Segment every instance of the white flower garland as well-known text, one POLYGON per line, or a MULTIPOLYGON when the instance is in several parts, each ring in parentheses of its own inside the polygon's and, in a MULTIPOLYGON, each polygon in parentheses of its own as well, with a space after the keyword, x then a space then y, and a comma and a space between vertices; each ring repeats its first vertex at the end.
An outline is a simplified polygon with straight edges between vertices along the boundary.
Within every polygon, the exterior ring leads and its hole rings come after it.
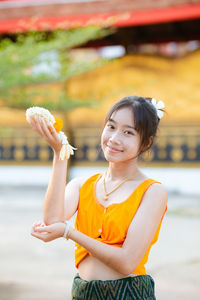
MULTIPOLYGON (((31 119, 35 118, 36 115, 40 116, 45 120, 47 124, 49 124, 53 125, 55 122, 55 120, 53 116, 47 109, 40 107, 31 107, 26 110, 26 118, 29 123, 30 123, 31 119)), ((69 159, 70 155, 74 155, 74 150, 77 150, 77 148, 72 147, 69 143, 67 137, 64 133, 65 132, 60 131, 58 134, 59 137, 62 143, 62 147, 60 152, 60 156, 59 156, 61 160, 68 159, 69 159)))
POLYGON ((155 107, 157 114, 157 115, 160 120, 162 118, 164 114, 163 111, 160 110, 163 109, 165 106, 163 101, 158 101, 158 104, 157 102, 153 97, 151 101, 151 102, 154 107, 155 107))

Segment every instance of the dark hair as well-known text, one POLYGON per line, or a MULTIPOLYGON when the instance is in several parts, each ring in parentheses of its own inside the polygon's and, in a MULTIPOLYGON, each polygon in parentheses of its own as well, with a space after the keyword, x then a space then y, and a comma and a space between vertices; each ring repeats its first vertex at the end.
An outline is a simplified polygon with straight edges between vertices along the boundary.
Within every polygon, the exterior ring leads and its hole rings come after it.
POLYGON ((152 98, 147 97, 129 96, 130 97, 125 97, 123 98, 113 105, 107 114, 105 120, 105 124, 111 117, 114 112, 122 108, 130 107, 132 110, 134 117, 134 125, 137 132, 139 133, 141 140, 139 151, 139 155, 144 152, 148 150, 152 145, 155 137, 160 119, 158 118, 156 109, 151 102, 152 98), (152 141, 150 141, 150 137, 152 137, 152 141))

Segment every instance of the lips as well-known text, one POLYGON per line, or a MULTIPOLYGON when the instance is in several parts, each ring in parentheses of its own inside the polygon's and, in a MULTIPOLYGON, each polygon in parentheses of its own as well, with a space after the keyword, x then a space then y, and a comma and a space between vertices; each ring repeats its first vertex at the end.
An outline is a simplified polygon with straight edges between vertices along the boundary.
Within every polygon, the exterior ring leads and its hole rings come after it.
POLYGON ((107 145, 108 148, 110 152, 116 153, 121 152, 122 152, 122 150, 109 145, 107 145))

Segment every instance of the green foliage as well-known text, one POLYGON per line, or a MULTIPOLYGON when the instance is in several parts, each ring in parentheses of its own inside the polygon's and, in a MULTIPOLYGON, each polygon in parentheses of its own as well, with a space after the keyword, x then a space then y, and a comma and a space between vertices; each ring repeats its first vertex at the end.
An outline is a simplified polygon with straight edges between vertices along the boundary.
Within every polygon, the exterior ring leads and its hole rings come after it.
POLYGON ((19 34, 11 38, 5 38, 0 40, 0 97, 7 106, 21 108, 26 108, 35 105, 34 102, 38 95, 44 99, 44 103, 40 101, 40 105, 50 109, 61 110, 69 110, 75 106, 86 105, 91 105, 90 101, 85 102, 69 99, 64 87, 67 80, 73 76, 100 66, 106 62, 103 58, 95 61, 77 61, 73 60, 70 54, 70 50, 75 47, 83 45, 93 39, 98 39, 112 33, 111 30, 99 28, 100 27, 92 27, 71 29, 66 31, 62 30, 57 30, 53 32, 33 32, 25 34, 19 34), (49 83, 63 83, 63 89, 58 97, 58 101, 54 101, 48 91, 42 91, 37 87, 49 83), (37 67, 45 64, 51 70, 52 64, 54 64, 53 68, 54 72, 42 71, 41 66, 39 72, 37 67), (34 92, 29 90, 27 87, 34 87, 34 92))

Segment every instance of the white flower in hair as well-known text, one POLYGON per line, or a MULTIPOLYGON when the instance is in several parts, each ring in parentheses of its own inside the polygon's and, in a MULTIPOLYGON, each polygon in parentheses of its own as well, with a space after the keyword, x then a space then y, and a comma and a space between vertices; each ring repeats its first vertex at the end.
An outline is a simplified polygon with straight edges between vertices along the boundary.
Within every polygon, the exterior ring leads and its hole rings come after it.
POLYGON ((152 98, 151 102, 155 108, 157 113, 158 118, 160 119, 162 118, 164 114, 162 110, 160 109, 163 109, 165 106, 163 101, 158 101, 158 104, 156 100, 157 99, 152 98))

